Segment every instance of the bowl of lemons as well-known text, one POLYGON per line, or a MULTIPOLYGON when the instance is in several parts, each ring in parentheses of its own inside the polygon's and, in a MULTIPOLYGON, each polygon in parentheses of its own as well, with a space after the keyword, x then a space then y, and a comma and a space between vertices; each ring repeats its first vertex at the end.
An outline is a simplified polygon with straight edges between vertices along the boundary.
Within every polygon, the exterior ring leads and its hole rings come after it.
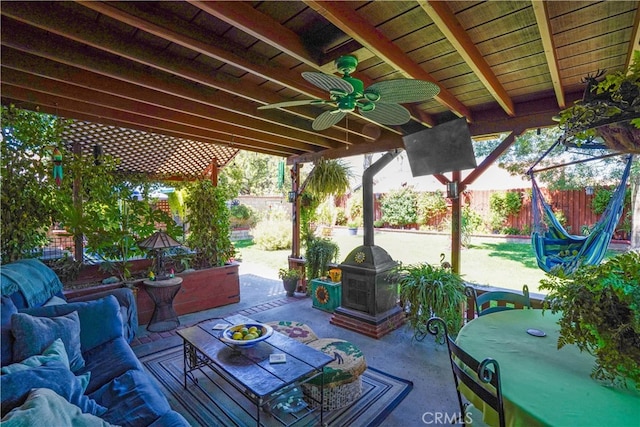
POLYGON ((264 340, 273 334, 273 328, 269 325, 258 323, 247 323, 245 324, 239 324, 231 326, 223 330, 221 340, 227 343, 240 347, 250 347, 255 345, 259 342, 264 340))

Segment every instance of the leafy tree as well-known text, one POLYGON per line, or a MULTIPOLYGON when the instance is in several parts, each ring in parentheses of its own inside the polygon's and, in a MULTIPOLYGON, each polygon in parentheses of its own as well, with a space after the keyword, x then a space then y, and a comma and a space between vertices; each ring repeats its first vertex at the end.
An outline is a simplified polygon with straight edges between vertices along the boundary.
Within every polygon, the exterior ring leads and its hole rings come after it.
POLYGON ((240 151, 234 158, 231 163, 224 167, 220 173, 220 178, 230 190, 231 194, 230 198, 234 198, 238 195, 262 195, 285 194, 291 186, 288 173, 284 173, 284 182, 282 186, 279 185, 279 162, 285 161, 280 157, 246 151, 240 151))

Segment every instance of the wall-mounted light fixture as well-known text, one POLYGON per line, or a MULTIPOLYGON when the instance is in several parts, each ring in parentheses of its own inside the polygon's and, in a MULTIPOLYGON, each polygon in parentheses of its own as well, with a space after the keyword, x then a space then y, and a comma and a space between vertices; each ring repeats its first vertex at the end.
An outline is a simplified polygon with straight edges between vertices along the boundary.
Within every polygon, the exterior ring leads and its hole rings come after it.
POLYGON ((453 199, 457 199, 459 197, 458 186, 458 182, 456 181, 451 181, 453 182, 448 182, 446 186, 447 188, 447 198, 453 199))
POLYGON ((289 192, 288 193, 288 199, 289 203, 294 203, 296 201, 296 197, 297 195, 296 191, 291 191, 289 192))
POLYGON ((586 185, 585 190, 586 195, 593 195, 594 193, 594 187, 592 186, 587 186, 586 185))

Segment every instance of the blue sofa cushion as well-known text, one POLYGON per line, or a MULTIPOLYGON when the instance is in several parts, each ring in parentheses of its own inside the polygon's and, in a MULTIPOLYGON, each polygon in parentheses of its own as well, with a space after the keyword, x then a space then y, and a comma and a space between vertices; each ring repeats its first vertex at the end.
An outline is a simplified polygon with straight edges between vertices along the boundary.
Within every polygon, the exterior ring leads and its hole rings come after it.
POLYGON ((11 297, 18 308, 31 307, 36 307, 42 305, 54 295, 62 296, 63 285, 54 271, 37 259, 23 259, 2 266, 0 270, 0 282, 2 291, 2 295, 11 297))
POLYGON ((96 347, 90 351, 82 354, 85 359, 85 368, 82 372, 87 371, 91 372, 91 380, 87 389, 87 394, 91 393, 129 370, 143 370, 142 365, 124 339, 121 337, 96 347))
POLYGON ((63 363, 55 361, 46 363, 38 367, 0 376, 0 387, 2 394, 1 412, 3 416, 12 409, 23 404, 32 388, 47 388, 51 389, 71 403, 79 407, 85 413, 101 416, 108 410, 84 394, 83 384, 63 363))
POLYGON ((81 351, 84 353, 102 344, 123 335, 122 321, 120 317, 120 307, 118 301, 114 296, 111 295, 97 300, 82 302, 75 302, 66 304, 33 308, 20 311, 33 316, 44 317, 51 317, 62 316, 72 312, 77 311, 80 322, 80 337, 81 351))
POLYGON ((148 426, 166 413, 172 411, 165 397, 154 384, 149 376, 143 370, 131 370, 114 379, 89 396, 109 409, 101 417, 108 422, 126 427, 148 426))
POLYGON ((12 363, 13 359, 12 353, 13 343, 13 336, 11 332, 11 316, 15 313, 17 313, 17 309, 12 300, 6 296, 1 296, 0 319, 1 330, 0 341, 1 359, 0 364, 3 366, 12 363))
POLYGON ((62 339, 68 356, 71 371, 75 372, 84 367, 85 363, 81 353, 80 340, 80 325, 78 313, 74 311, 63 316, 49 318, 32 316, 24 313, 16 313, 12 315, 12 333, 15 339, 13 347, 13 361, 21 361, 29 357, 40 354, 58 338, 62 339))

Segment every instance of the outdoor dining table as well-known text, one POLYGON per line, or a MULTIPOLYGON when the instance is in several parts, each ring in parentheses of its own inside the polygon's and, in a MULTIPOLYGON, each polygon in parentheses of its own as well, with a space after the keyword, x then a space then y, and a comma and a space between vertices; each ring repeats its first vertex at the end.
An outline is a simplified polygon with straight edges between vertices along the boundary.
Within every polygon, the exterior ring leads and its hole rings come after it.
MULTIPOLYGON (((466 324, 460 331, 456 339, 456 343, 478 360, 490 357, 499 362, 506 422, 506 426, 640 426, 640 393, 631 382, 628 388, 615 387, 589 377, 595 365, 595 358, 587 352, 581 352, 575 345, 565 345, 562 349, 557 348, 560 315, 549 310, 508 310, 479 317, 466 324), (537 336, 527 333, 529 329, 543 331, 546 336, 537 336)), ((483 414, 484 421, 490 425, 498 425, 496 412, 491 409, 486 410, 484 403, 468 389, 461 387, 463 393, 483 414)))

